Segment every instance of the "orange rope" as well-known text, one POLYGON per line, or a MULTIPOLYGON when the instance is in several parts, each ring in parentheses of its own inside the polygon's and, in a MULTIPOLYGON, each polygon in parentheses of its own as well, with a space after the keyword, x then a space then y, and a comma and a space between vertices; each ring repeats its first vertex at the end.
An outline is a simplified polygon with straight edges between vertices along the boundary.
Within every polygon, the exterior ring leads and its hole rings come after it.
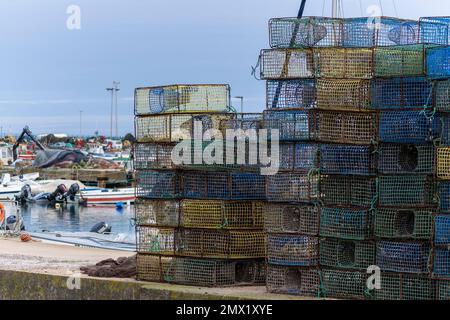
POLYGON ((29 235, 31 234, 26 233, 22 233, 20 236, 20 240, 24 242, 28 242, 32 240, 31 236, 29 235))

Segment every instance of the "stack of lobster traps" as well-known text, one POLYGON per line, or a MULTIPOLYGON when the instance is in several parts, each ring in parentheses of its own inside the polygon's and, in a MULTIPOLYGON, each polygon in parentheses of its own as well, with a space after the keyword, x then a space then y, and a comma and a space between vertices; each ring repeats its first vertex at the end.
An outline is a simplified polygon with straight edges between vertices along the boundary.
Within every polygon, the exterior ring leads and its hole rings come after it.
POLYGON ((230 91, 228 85, 176 85, 160 87, 137 88, 135 92, 135 122, 137 142, 134 147, 134 164, 136 172, 136 206, 138 279, 143 280, 203 286, 255 285, 265 283, 265 235, 263 231, 263 202, 265 198, 264 179, 251 165, 222 161, 225 157, 225 138, 221 133, 228 129, 234 129, 246 126, 257 126, 261 123, 258 115, 240 115, 230 112, 230 91))
MULTIPOLYGON (((443 230, 450 222, 445 220, 450 201, 450 186, 444 181, 437 185, 436 172, 441 180, 450 179, 450 147, 444 147, 448 140, 448 111, 450 69, 448 41, 449 18, 423 18, 421 22, 384 17, 339 19, 318 17, 272 19, 269 24, 271 49, 260 51, 261 78, 267 81, 267 109, 264 113, 265 126, 272 128, 274 122, 279 123, 281 145, 280 149, 281 168, 290 172, 269 178, 267 186, 268 201, 298 201, 284 210, 271 202, 265 228, 268 232, 268 291, 327 297, 369 299, 434 299, 438 291, 433 276, 450 274, 449 250, 437 248, 437 236, 433 244, 433 230, 443 230), (381 270, 381 289, 370 285, 372 270, 381 270), (286 198, 285 190, 292 190, 296 196, 286 198), (278 180, 283 188, 270 188, 278 180), (286 251, 290 259, 278 259, 286 251), (284 223, 276 228, 270 221, 284 223), (439 201, 441 214, 436 218, 439 201), (284 190, 277 194, 271 190, 284 190), (296 226, 287 228, 288 222, 296 226), (430 271, 434 260, 434 272, 430 271)), ((443 248, 449 243, 442 243, 444 236, 438 242, 443 248)), ((444 288, 450 287, 445 281, 441 283, 444 288)))

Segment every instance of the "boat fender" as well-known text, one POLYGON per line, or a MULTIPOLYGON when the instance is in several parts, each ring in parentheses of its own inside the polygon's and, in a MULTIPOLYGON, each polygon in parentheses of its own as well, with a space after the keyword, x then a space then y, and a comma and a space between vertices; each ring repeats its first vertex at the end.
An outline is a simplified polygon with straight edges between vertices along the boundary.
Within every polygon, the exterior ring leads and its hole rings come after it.
POLYGON ((100 222, 96 224, 91 228, 90 232, 93 232, 101 234, 110 233, 112 228, 105 222, 100 222))

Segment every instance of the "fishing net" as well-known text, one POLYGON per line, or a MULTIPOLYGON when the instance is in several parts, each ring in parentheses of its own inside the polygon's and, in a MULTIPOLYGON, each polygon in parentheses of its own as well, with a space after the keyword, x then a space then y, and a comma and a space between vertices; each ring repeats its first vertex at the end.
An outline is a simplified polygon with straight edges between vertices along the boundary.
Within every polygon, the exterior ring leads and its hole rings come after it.
POLYGON ((267 183, 266 192, 267 200, 274 202, 302 202, 306 201, 308 202, 317 199, 318 195, 318 188, 319 180, 317 174, 285 173, 278 173, 280 174, 268 176, 266 182, 267 183))
POLYGON ((365 270, 370 266, 375 265, 376 244, 372 241, 360 241, 344 240, 332 238, 320 238, 320 265, 328 267, 348 269, 361 269, 365 270))
POLYGON ((268 292, 273 293, 296 295, 302 296, 317 297, 319 291, 320 281, 320 273, 318 269, 295 267, 290 266, 270 265, 267 265, 267 288, 268 292))
POLYGON ((448 59, 450 52, 450 47, 438 47, 436 48, 429 48, 427 51, 426 59, 427 77, 434 79, 446 79, 450 77, 450 63, 448 59))
POLYGON ((398 206, 407 207, 430 206, 437 205, 436 186, 434 179, 430 176, 379 176, 379 204, 382 206, 398 206))
POLYGON ((280 141, 285 141, 310 140, 312 137, 312 131, 310 123, 311 113, 307 111, 286 111, 264 111, 263 115, 264 119, 264 128, 268 130, 270 135, 272 130, 278 130, 280 141))
POLYGON ((380 280, 381 288, 373 291, 374 293, 374 298, 378 300, 432 300, 435 296, 435 284, 429 277, 402 273, 396 273, 382 272, 380 280))
POLYGON ((342 208, 331 208, 325 207, 321 209, 320 228, 320 236, 325 237, 331 237, 352 240, 362 240, 371 239, 373 236, 372 232, 373 226, 373 218, 371 212, 367 210, 342 208))
POLYGON ((450 45, 450 32, 449 34, 450 18, 448 17, 420 17, 420 37, 422 43, 442 45, 450 45))
POLYGON ((425 175, 432 175, 435 171, 435 147, 432 145, 395 144, 381 143, 378 149, 378 172, 386 174, 410 174, 415 173, 425 175))
POLYGON ((433 215, 436 211, 432 209, 396 209, 378 208, 375 213, 375 235, 381 238, 416 239, 431 239, 433 228, 433 215))
POLYGON ((332 110, 362 111, 370 109, 370 80, 348 79, 317 79, 317 105, 319 109, 332 110))
POLYGON ((303 236, 299 235, 269 234, 267 240, 267 260, 269 264, 291 266, 314 266, 318 265, 319 245, 319 241, 317 237, 303 236))
POLYGON ((312 109, 316 107, 316 81, 312 79, 304 79, 300 80, 287 80, 277 81, 271 80, 267 81, 266 89, 267 99, 266 98, 267 105, 267 109, 312 109))
POLYGON ((169 86, 165 86, 141 88, 135 89, 135 115, 144 115, 162 113, 202 112, 226 112, 230 105, 230 89, 229 85, 173 85, 169 86))
POLYGON ((312 169, 317 168, 319 163, 319 145, 312 143, 288 143, 284 142, 279 145, 279 169, 282 170, 308 171, 312 169))
POLYGON ((315 140, 322 142, 335 143, 358 144, 369 144, 377 139, 378 124, 377 115, 374 113, 340 112, 318 110, 313 113, 314 128, 313 128, 315 140))
POLYGON ((321 201, 328 206, 353 206, 370 208, 377 199, 377 194, 376 179, 371 177, 357 176, 325 175, 321 175, 320 181, 321 201))
POLYGON ((310 78, 314 77, 314 68, 313 51, 309 49, 271 49, 269 50, 262 50, 260 56, 261 62, 260 75, 261 79, 269 80, 286 79, 310 78))
POLYGON ((319 232, 319 221, 320 215, 318 206, 305 204, 291 204, 269 203, 265 203, 263 207, 265 230, 270 233, 296 233, 306 235, 317 236, 319 232))
POLYGON ((136 225, 147 226, 154 226, 177 227, 179 226, 180 212, 180 204, 178 201, 162 200, 150 200, 141 198, 137 198, 135 202, 135 211, 136 225))
POLYGON ((372 146, 359 146, 341 145, 323 144, 320 149, 320 167, 321 173, 328 174, 355 175, 371 175, 375 173, 375 164, 373 150, 372 146))
POLYGON ((383 271, 388 271, 406 273, 429 273, 429 268, 430 254, 431 250, 429 242, 406 242, 384 241, 377 241, 377 264, 381 269, 383 271))
POLYGON ((370 296, 367 288, 367 280, 368 276, 365 272, 341 270, 323 269, 322 268, 321 275, 320 295, 324 297, 351 299, 364 299, 370 296))

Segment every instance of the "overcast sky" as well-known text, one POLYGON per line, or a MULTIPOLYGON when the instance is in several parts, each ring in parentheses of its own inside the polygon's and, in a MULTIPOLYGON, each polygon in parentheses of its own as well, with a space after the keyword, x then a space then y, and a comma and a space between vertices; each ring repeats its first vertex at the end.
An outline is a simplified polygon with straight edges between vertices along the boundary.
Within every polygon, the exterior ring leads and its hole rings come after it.
MULTIPOLYGON (((255 80, 250 74, 251 68, 256 62, 260 49, 268 47, 268 21, 270 17, 296 16, 300 0, 73 0, 0 0, 0 30, 1 34, 0 67, 0 126, 3 132, 18 133, 24 125, 28 124, 34 133, 59 132, 74 134, 79 132, 79 111, 83 110, 83 134, 92 134, 98 128, 103 135, 109 132, 110 99, 105 89, 114 79, 121 82, 119 96, 120 134, 133 131, 133 88, 140 86, 180 83, 229 83, 232 88, 232 94, 245 96, 245 111, 263 111, 265 95, 264 82, 255 80), (67 8, 76 4, 81 10, 81 29, 69 30, 67 26, 67 8)), ((383 15, 416 18, 420 16, 450 15, 450 0, 394 0, 381 0, 383 15)), ((345 17, 367 15, 366 9, 373 4, 379 4, 379 0, 343 0, 345 17)), ((330 15, 331 0, 307 0, 305 15, 330 15)))

